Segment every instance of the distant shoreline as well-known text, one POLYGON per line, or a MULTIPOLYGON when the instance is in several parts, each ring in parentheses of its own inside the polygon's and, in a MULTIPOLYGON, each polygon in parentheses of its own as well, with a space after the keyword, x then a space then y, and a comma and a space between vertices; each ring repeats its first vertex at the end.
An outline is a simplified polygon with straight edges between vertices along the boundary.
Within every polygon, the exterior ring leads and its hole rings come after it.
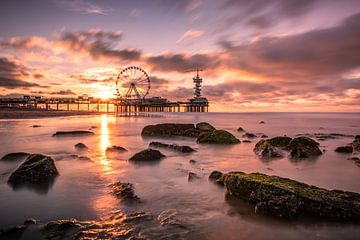
POLYGON ((102 112, 95 112, 73 111, 64 111, 46 110, 42 110, 36 109, 38 110, 24 109, 0 109, 0 119, 35 119, 40 118, 61 117, 67 116, 86 115, 96 115, 105 114, 102 112))

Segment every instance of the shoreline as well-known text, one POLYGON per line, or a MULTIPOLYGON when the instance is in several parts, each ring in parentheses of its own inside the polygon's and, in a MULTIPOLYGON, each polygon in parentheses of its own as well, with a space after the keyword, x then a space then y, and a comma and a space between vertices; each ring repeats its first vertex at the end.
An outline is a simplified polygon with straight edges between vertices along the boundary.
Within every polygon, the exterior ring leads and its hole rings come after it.
POLYGON ((105 114, 102 112, 90 112, 78 111, 74 111, 42 110, 34 110, 28 109, 30 110, 24 109, 19 110, 17 109, 0 109, 0 120, 5 119, 36 119, 43 118, 64 117, 68 116, 85 115, 98 115, 105 114))

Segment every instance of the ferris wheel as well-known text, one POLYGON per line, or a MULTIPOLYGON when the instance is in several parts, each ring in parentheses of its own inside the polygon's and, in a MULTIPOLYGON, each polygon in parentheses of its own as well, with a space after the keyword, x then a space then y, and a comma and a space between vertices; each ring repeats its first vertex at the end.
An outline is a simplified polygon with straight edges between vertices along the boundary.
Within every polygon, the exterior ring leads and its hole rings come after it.
POLYGON ((148 95, 150 88, 150 79, 147 73, 142 69, 133 65, 122 70, 118 76, 116 82, 116 87, 117 93, 120 99, 127 100, 140 100, 144 99, 146 95, 148 95))

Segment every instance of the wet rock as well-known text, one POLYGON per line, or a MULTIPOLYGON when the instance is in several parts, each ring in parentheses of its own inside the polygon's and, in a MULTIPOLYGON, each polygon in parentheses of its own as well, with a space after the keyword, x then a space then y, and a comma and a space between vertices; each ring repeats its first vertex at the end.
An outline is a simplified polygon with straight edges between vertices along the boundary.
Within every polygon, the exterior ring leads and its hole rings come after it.
POLYGON ((43 239, 59 240, 64 239, 72 239, 69 237, 73 236, 77 236, 76 235, 83 227, 81 223, 77 220, 73 219, 68 219, 70 220, 58 220, 50 222, 45 225, 43 229, 44 237, 43 239))
POLYGON ((175 144, 167 144, 159 142, 151 142, 149 145, 149 147, 166 148, 168 148, 179 152, 186 153, 190 153, 195 151, 194 149, 188 146, 179 146, 175 144))
POLYGON ((214 170, 216 171, 211 172, 211 174, 209 176, 209 181, 216 183, 220 185, 224 185, 223 179, 222 178, 224 174, 222 172, 218 171, 214 170))
POLYGON ((255 134, 251 133, 245 133, 245 135, 244 133, 242 137, 251 138, 256 138, 257 136, 255 134))
POLYGON ((263 158, 279 158, 283 157, 282 151, 279 148, 272 145, 270 140, 261 139, 257 144, 256 144, 253 151, 254 151, 254 153, 263 158))
POLYGON ((242 140, 243 143, 251 143, 251 140, 249 140, 245 139, 247 140, 242 140))
POLYGON ((254 204, 256 213, 269 215, 282 218, 294 219, 302 215, 307 215, 318 218, 323 218, 328 220, 345 221, 360 221, 360 194, 351 192, 347 192, 339 190, 328 190, 309 185, 289 179, 257 173, 248 174, 241 172, 233 172, 226 174, 223 178, 229 194, 254 204))
POLYGON ((267 140, 272 146, 276 147, 280 147, 282 148, 288 146, 288 145, 292 139, 291 137, 285 136, 278 136, 267 140))
POLYGON ((200 135, 201 131, 196 129, 187 129, 189 130, 185 130, 182 136, 187 137, 189 137, 196 138, 200 135))
POLYGON ((137 202, 140 200, 139 198, 135 193, 134 187, 132 183, 127 183, 117 182, 108 186, 112 188, 111 193, 113 194, 117 197, 125 201, 137 202))
POLYGON ((23 224, 26 225, 30 225, 35 224, 38 222, 33 218, 29 218, 25 220, 23 224))
POLYGON ((189 163, 192 164, 196 164, 196 160, 189 160, 189 163))
POLYGON ((202 132, 203 131, 214 131, 215 129, 215 127, 214 127, 210 124, 206 122, 199 122, 201 123, 197 123, 195 128, 200 131, 202 132))
POLYGON ((352 146, 340 146, 336 148, 335 151, 335 152, 342 153, 352 153, 353 151, 353 150, 352 146))
POLYGON ((169 137, 170 136, 191 136, 190 132, 193 133, 199 131, 195 128, 194 124, 186 124, 168 123, 165 123, 161 124, 151 125, 145 126, 142 130, 141 135, 144 136, 169 137))
POLYGON ((120 146, 112 145, 114 146, 108 147, 106 149, 106 153, 122 153, 127 151, 128 150, 120 146))
POLYGON ((74 131, 58 131, 52 135, 54 136, 52 137, 63 136, 79 136, 90 135, 94 135, 94 132, 90 131, 82 130, 78 130, 74 131))
POLYGON ((263 134, 262 133, 261 138, 267 138, 269 137, 265 134, 263 134))
POLYGON ((245 132, 245 130, 241 127, 240 127, 236 130, 239 132, 245 132))
POLYGON ((39 184, 48 182, 53 181, 55 177, 59 175, 58 171, 52 158, 41 154, 32 154, 27 157, 24 163, 23 163, 9 176, 8 183, 12 185, 27 184, 39 184))
POLYGON ((35 125, 37 124, 31 126, 34 128, 38 128, 42 126, 40 125, 35 125))
POLYGON ((75 149, 80 150, 86 150, 89 148, 83 143, 80 142, 74 145, 75 149))
POLYGON ((205 132, 201 133, 197 139, 198 144, 199 143, 216 144, 236 144, 240 143, 240 140, 230 133, 224 130, 215 130, 211 132, 205 132))
POLYGON ((137 153, 128 160, 133 161, 143 161, 147 162, 152 161, 157 161, 165 157, 160 151, 149 148, 149 149, 144 150, 137 153))
POLYGON ((265 124, 265 121, 260 121, 259 124, 265 124))
POLYGON ((30 154, 31 153, 21 152, 16 152, 14 153, 10 153, 3 156, 0 160, 1 161, 8 161, 21 160, 29 156, 30 154))
POLYGON ((193 172, 189 172, 188 175, 188 182, 189 182, 196 180, 201 178, 197 175, 197 174, 193 172))
POLYGON ((312 139, 307 137, 297 137, 293 139, 292 139, 289 144, 286 148, 290 150, 290 154, 292 157, 299 158, 306 158, 314 156, 317 156, 322 154, 322 152, 319 148, 319 143, 312 139))
POLYGON ((91 158, 90 158, 86 156, 80 156, 76 159, 83 161, 91 161, 91 158))

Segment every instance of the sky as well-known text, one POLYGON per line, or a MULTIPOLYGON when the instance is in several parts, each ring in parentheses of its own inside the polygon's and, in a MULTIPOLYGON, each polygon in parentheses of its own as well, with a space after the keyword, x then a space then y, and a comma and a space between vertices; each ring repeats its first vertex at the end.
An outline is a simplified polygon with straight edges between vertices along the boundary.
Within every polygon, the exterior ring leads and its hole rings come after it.
POLYGON ((203 86, 202 95, 210 100, 210 111, 249 111, 354 112, 360 111, 360 1, 354 0, 209 0, 41 0, 34 1, 0 0, 0 97, 18 97, 24 95, 40 95, 48 97, 76 97, 83 94, 104 98, 111 97, 116 93, 116 79, 121 70, 130 66, 138 66, 147 72, 151 81, 149 97, 160 96, 174 101, 191 99, 193 95, 192 69, 202 68, 203 86))

